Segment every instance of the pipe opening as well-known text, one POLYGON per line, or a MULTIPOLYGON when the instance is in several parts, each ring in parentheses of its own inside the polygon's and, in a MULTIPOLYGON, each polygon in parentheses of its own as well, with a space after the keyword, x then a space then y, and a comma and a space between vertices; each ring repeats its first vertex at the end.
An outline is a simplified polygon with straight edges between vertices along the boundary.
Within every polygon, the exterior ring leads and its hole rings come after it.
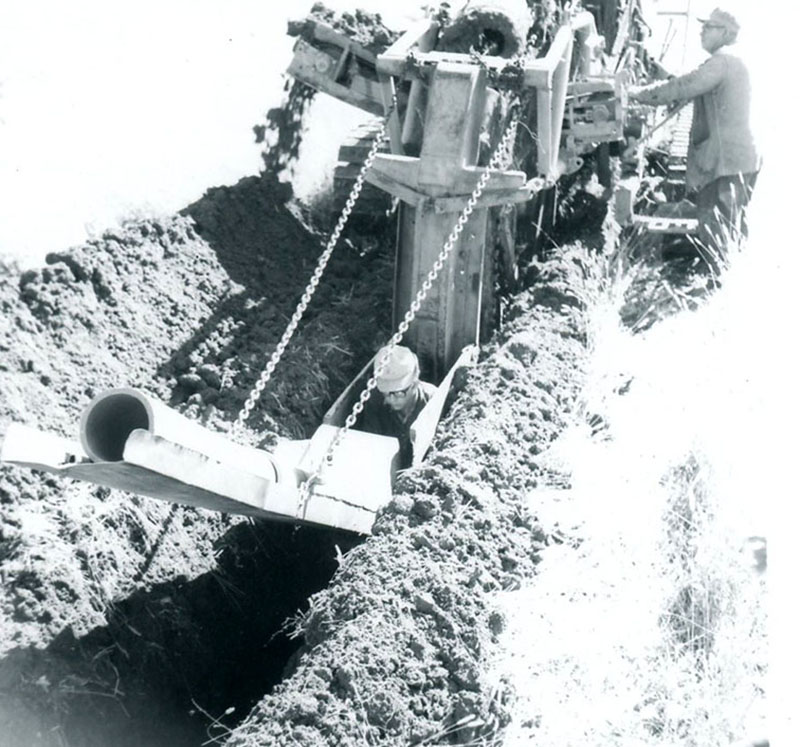
POLYGON ((150 417, 147 407, 138 397, 128 393, 115 393, 102 398, 92 405, 85 417, 81 435, 84 449, 93 460, 113 462, 122 460, 125 445, 128 438, 135 429, 150 429, 150 417))

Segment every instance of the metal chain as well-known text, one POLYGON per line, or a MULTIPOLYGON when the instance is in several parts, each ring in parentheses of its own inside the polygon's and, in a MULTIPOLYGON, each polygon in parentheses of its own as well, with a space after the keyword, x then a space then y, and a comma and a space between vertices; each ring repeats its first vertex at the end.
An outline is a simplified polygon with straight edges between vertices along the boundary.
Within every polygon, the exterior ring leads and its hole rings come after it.
POLYGON ((232 434, 242 429, 263 392, 294 333, 316 290, 330 258, 362 190, 366 174, 371 167, 383 142, 387 139, 386 131, 388 122, 396 107, 396 99, 385 116, 343 208, 336 225, 309 281, 286 329, 283 334, 266 367, 255 384, 231 428, 232 434))
POLYGON ((319 482, 325 469, 332 464, 334 455, 348 432, 355 424, 377 384, 377 379, 387 366, 393 350, 400 342, 414 320, 468 221, 494 170, 504 168, 510 159, 518 120, 515 119, 510 123, 488 165, 481 175, 467 202, 459 216, 441 251, 401 322, 386 346, 386 354, 378 361, 374 371, 346 419, 344 425, 340 428, 314 472, 300 487, 297 516, 301 512, 310 497, 314 484, 319 482))

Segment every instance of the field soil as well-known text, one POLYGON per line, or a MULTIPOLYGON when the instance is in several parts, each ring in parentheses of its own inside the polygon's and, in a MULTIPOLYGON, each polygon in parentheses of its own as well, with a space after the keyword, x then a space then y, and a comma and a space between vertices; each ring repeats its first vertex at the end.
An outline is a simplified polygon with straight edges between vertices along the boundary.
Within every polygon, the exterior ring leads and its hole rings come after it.
MULTIPOLYGON (((582 382, 586 345, 586 300, 600 284, 598 246, 587 247, 586 236, 600 241, 603 209, 581 194, 580 241, 565 226, 549 259, 531 262, 518 292, 503 302, 502 326, 457 385, 458 393, 425 464, 402 475, 393 500, 379 515, 372 536, 364 538, 325 529, 244 520, 4 466, 0 469, 0 743, 1 747, 145 745, 331 745, 461 743, 492 737, 506 724, 511 693, 487 683, 486 665, 505 623, 491 601, 496 590, 514 588, 533 575, 540 552, 551 541, 525 506, 524 494, 549 477, 536 459, 570 419, 582 382)), ((8 267, 0 280, 0 434, 14 421, 75 439, 81 410, 99 391, 116 386, 139 387, 214 430, 227 431, 279 339, 326 239, 310 225, 286 186, 266 177, 252 177, 233 187, 216 188, 178 215, 132 221, 79 247, 49 255, 45 267, 20 274, 8 267)), ((388 337, 394 248, 391 219, 346 234, 293 342, 248 423, 244 438, 258 447, 310 435, 335 397, 388 337)))
MULTIPOLYGON (((238 715, 280 675, 281 663, 296 645, 279 632, 282 625, 332 574, 337 546, 346 551, 356 538, 325 530, 258 524, 6 466, 0 468, 0 614, 0 745, 11 747, 39 744, 156 745, 198 744, 210 718, 233 708, 238 715)), ((140 388, 214 430, 227 431, 272 352, 313 269, 324 239, 306 224, 286 185, 255 176, 229 188, 213 189, 181 215, 135 221, 77 248, 49 255, 45 267, 20 274, 7 267, 0 282, 0 433, 13 421, 77 440, 79 413, 97 392, 120 385, 140 388)), ((244 436, 258 446, 311 435, 328 405, 381 343, 388 323, 393 247, 375 231, 367 239, 344 239, 291 347, 252 416, 244 436)))
MULTIPOLYGON (((0 747, 157 747, 478 744, 498 744, 511 717, 514 689, 489 674, 506 626, 497 592, 529 585, 544 549, 564 540, 545 531, 526 499, 531 490, 565 478, 549 472, 541 456, 567 426, 581 420, 602 429, 577 403, 586 374, 590 301, 615 277, 625 277, 627 292, 621 321, 638 331, 674 311, 695 308, 707 296, 707 277, 690 257, 665 263, 656 246, 630 245, 634 266, 613 268, 604 252, 606 203, 586 191, 582 173, 559 183, 558 223, 539 248, 522 247, 523 266, 513 290, 498 287, 497 332, 482 346, 477 363, 457 377, 453 400, 424 464, 401 474, 391 503, 380 511, 369 538, 323 528, 242 519, 0 465, 0 747)), ((266 174, 210 191, 179 214, 135 219, 84 244, 48 255, 45 266, 24 272, 0 266, 0 440, 12 421, 76 439, 81 411, 95 395, 111 387, 137 387, 214 431, 228 432, 284 332, 327 239, 284 183, 266 174)), ((395 217, 355 215, 295 335, 239 438, 261 448, 312 435, 327 408, 390 335, 395 217)), ((292 169, 311 92, 295 84, 285 105, 254 130, 266 145, 266 172, 292 169)), ((343 29, 381 50, 395 37, 374 16, 359 14, 341 19, 343 29)), ((545 2, 537 19, 536 38, 546 38, 555 6, 545 2)), ((520 245, 531 237, 532 209, 517 233, 520 245)))
POLYGON ((534 287, 515 297, 502 333, 483 349, 480 363, 468 373, 451 412, 441 426, 434 450, 424 465, 403 475, 390 506, 379 516, 371 537, 344 557, 329 587, 312 598, 309 609, 296 623, 305 643, 292 665, 290 676, 262 701, 225 744, 234 745, 285 744, 326 745, 469 743, 494 735, 505 723, 510 692, 494 690, 484 677, 488 658, 505 623, 491 601, 497 590, 515 588, 533 574, 539 554, 549 540, 523 506, 523 496, 547 475, 537 465, 537 455, 556 437, 569 416, 581 383, 586 340, 581 299, 592 279, 578 253, 566 251, 562 258, 541 265, 534 287))

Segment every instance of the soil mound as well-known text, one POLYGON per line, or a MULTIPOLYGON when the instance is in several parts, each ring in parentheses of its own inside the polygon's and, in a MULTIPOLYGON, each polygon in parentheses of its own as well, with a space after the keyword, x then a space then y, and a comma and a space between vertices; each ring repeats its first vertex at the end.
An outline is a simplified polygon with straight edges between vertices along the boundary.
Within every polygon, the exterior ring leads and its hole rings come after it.
MULTIPOLYGON (((72 744, 160 744, 130 728, 139 692, 139 713, 159 722, 158 702, 182 703, 184 721, 191 692, 208 692, 212 680, 224 704, 211 697, 198 705, 223 710, 236 702, 235 689, 223 684, 240 673, 242 659, 263 660, 258 654, 304 597, 327 583, 336 542, 346 548, 350 539, 330 532, 308 533, 321 558, 300 573, 287 561, 300 551, 292 531, 252 530, 257 542, 231 518, 5 467, 0 472, 0 570, 2 574, 0 645, 0 721, 9 736, 4 745, 57 744, 60 733, 72 744), (221 623, 249 619, 228 643, 220 642, 221 623), (281 582, 273 567, 294 578, 296 598, 277 589, 281 582), (101 737, 87 726, 100 711, 111 723, 101 737), (230 595, 217 596, 216 613, 207 592, 222 583, 230 595), (204 666, 176 664, 176 656, 205 658, 204 666), (158 664, 176 677, 151 677, 158 664), (219 659, 212 652, 239 650, 240 655, 219 659), (257 590, 243 568, 257 568, 257 590), (268 611, 277 596, 288 600, 268 611), (225 554, 238 560, 225 564, 219 558, 225 554)), ((0 434, 12 420, 75 438, 79 412, 98 391, 115 386, 140 387, 214 429, 227 430, 280 337, 320 253, 322 238, 306 224, 298 208, 286 204, 286 188, 267 178, 249 178, 234 187, 215 189, 180 215, 132 222, 74 249, 48 255, 46 267, 0 278, 0 345, 0 434)), ((252 443, 267 443, 281 436, 306 436, 318 423, 327 406, 384 339, 390 313, 391 246, 374 234, 367 243, 343 239, 291 348, 249 422, 252 443)), ((182 743, 164 732, 164 745, 182 743)))
MULTIPOLYGON (((520 499, 543 476, 536 455, 558 434, 579 387, 585 343, 582 295, 595 283, 584 249, 562 249, 523 272, 531 287, 504 304, 504 327, 465 380, 426 465, 406 474, 367 542, 335 532, 249 522, 5 467, 0 472, 0 615, 0 719, 5 747, 36 745, 196 745, 210 739, 234 744, 362 744, 378 738, 397 744, 470 739, 493 733, 504 723, 506 693, 491 691, 484 678, 485 662, 504 623, 489 604, 492 590, 513 586, 532 573, 544 537, 520 499), (284 684, 272 691, 302 636, 304 643, 284 684)), ((291 189, 270 177, 252 177, 233 187, 216 188, 178 215, 132 221, 81 246, 49 255, 44 268, 0 277, 0 435, 12 420, 74 438, 80 411, 100 390, 116 386, 138 386, 214 430, 227 431, 261 373, 310 277, 324 241, 291 199, 291 189)), ((309 435, 330 403, 389 335, 395 237, 388 221, 345 235, 288 351, 248 422, 247 440, 258 445, 309 435)), ((599 236, 599 222, 587 227, 583 210, 581 232, 599 236)))
POLYGON ((505 624, 490 602, 493 591, 515 587, 532 572, 546 537, 524 508, 524 496, 543 476, 535 457, 561 431, 580 387, 586 339, 581 296, 593 282, 579 256, 567 251, 563 258, 539 265, 537 286, 516 297, 503 332, 483 352, 482 361, 467 377, 426 464, 405 474, 389 507, 379 517, 372 536, 346 556, 329 587, 311 599, 310 609, 297 626, 306 643, 291 676, 263 701, 225 744, 239 746, 269 744, 329 745, 467 743, 494 734, 505 723, 507 693, 493 691, 485 679, 487 658, 505 624))

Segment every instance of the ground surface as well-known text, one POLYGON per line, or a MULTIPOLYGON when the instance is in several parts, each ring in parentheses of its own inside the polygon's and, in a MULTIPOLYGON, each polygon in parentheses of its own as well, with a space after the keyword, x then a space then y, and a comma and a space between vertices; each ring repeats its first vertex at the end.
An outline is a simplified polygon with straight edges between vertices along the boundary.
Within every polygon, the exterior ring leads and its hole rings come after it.
MULTIPOLYGON (((6 467, 0 472, 2 605, 0 712, 4 747, 32 745, 197 745, 212 737, 232 743, 358 744, 378 738, 400 743, 490 731, 504 722, 503 694, 486 690, 482 665, 504 624, 488 602, 492 590, 512 587, 532 573, 544 538, 519 499, 540 477, 535 456, 559 431, 580 383, 585 336, 581 296, 588 282, 584 253, 532 266, 526 276, 531 286, 508 303, 503 332, 483 350, 478 366, 468 375, 427 464, 403 477, 396 497, 366 542, 336 532, 248 522, 6 467), (283 686, 268 696, 300 641, 283 686)), ((281 334, 324 241, 306 225, 283 185, 253 177, 232 188, 214 189, 181 215, 136 222, 81 247, 48 256, 47 266, 20 275, 9 269, 0 284, 2 429, 12 420, 75 438, 80 411, 97 392, 112 386, 138 386, 215 430, 228 428, 281 334)), ((304 437, 314 429, 326 407, 388 334, 392 236, 372 227, 343 241, 298 334, 250 421, 250 441, 267 446, 281 436, 304 437)))
MULTIPOLYGON (((252 526, 221 517, 4 467, 0 476, 2 597, 0 715, 4 744, 196 744, 196 740, 156 732, 177 719, 176 732, 185 728, 193 692, 208 692, 212 700, 197 705, 218 712, 247 703, 235 694, 248 689, 248 666, 260 679, 259 663, 273 659, 269 639, 331 570, 336 542, 345 549, 353 540, 326 532, 294 533, 290 527, 252 526), (89 726, 103 713, 108 727, 89 726)), ((287 188, 253 177, 232 188, 214 189, 180 216, 135 223, 84 246, 51 256, 42 270, 5 274, 0 285, 2 359, 0 377, 2 430, 13 420, 76 439, 79 413, 95 393, 113 386, 139 386, 214 429, 227 429, 276 343, 313 268, 322 241, 283 203, 287 188)), ((390 250, 373 236, 369 246, 343 242, 292 348, 251 420, 254 442, 309 435, 330 402, 379 344, 388 313, 384 300, 391 277, 390 250)))
MULTIPOLYGON (((628 283, 621 319, 631 330, 646 330, 674 311, 694 309, 707 297, 707 277, 686 257, 655 267, 647 261, 612 272, 597 259, 605 204, 581 190, 562 184, 561 229, 550 236, 542 256, 521 274, 519 287, 502 302, 502 325, 463 379, 425 465, 406 473, 368 540, 332 531, 236 519, 0 466, 0 747, 107 747, 231 745, 493 744, 514 717, 515 684, 491 671, 491 663, 524 621, 508 620, 496 600, 520 589, 528 591, 533 611, 543 600, 566 617, 597 614, 597 606, 564 600, 564 578, 536 585, 559 557, 575 589, 594 583, 583 559, 568 558, 572 545, 543 525, 529 496, 538 488, 570 488, 567 476, 549 472, 545 453, 566 427, 579 421, 602 434, 604 422, 580 410, 588 354, 589 300, 613 276, 628 283)), ((11 267, 0 272, 0 438, 13 420, 74 438, 80 412, 96 393, 113 386, 138 386, 214 430, 227 431, 278 341, 327 238, 313 230, 285 184, 253 177, 233 187, 213 189, 179 215, 133 221, 80 247, 49 255, 46 267, 20 274, 11 267)), ((310 435, 333 399, 389 335, 394 235, 390 218, 346 234, 292 344, 250 420, 244 438, 259 446, 310 435)), ((302 95, 284 119, 267 118, 288 137, 281 152, 293 154, 304 109, 302 95)), ((647 257, 652 249, 633 237, 627 259, 647 257)), ((531 712, 563 720, 563 703, 549 711, 539 702, 531 712)), ((539 736, 538 716, 515 726, 539 736)))
MULTIPOLYGON (((579 398, 586 384, 592 306, 614 277, 626 281, 620 319, 632 330, 646 330, 671 313, 704 304, 708 278, 687 259, 612 268, 602 249, 604 205, 581 189, 567 189, 560 224, 542 258, 527 265, 515 292, 503 300, 500 329, 482 348, 478 363, 457 382, 457 396, 423 465, 402 475, 393 500, 378 516, 372 537, 364 539, 329 530, 242 520, 5 467, 0 468, 0 743, 1 747, 255 745, 490 744, 535 725, 514 711, 521 685, 492 667, 508 642, 506 613, 498 600, 521 588, 537 598, 537 564, 564 536, 542 524, 533 490, 569 487, 569 477, 551 469, 546 453, 563 431, 579 422, 602 435, 604 427, 579 398)), ((228 430, 285 327, 326 239, 312 229, 284 184, 252 177, 231 188, 213 189, 179 215, 133 222, 88 244, 50 255, 46 267, 21 273, 7 267, 0 281, 0 434, 12 420, 75 438, 80 411, 98 391, 115 386, 138 386, 216 431, 228 430)), ((392 219, 358 219, 344 238, 294 340, 251 418, 244 438, 261 446, 311 434, 332 401, 389 335, 393 247, 392 219)), ((628 259, 651 251, 633 238, 628 259)))
MULTIPOLYGON (((574 419, 587 356, 588 302, 608 276, 599 252, 606 204, 582 190, 577 177, 561 187, 560 228, 549 235, 546 250, 520 274, 519 287, 500 304, 500 330, 482 349, 478 364, 459 380, 457 397, 423 466, 405 473, 367 540, 328 530, 246 521, 9 468, 0 467, 0 747, 82 746, 321 745, 491 743, 511 719, 512 687, 488 674, 506 625, 496 594, 528 584, 551 538, 531 512, 526 495, 554 478, 538 458, 574 419)), ((216 188, 178 215, 132 222, 85 245, 49 255, 45 267, 20 274, 9 268, 0 277, 0 437, 12 420, 75 438, 81 411, 96 393, 114 386, 139 387, 214 430, 227 431, 280 339, 327 237, 311 228, 287 185, 254 176, 233 187, 216 188)), ((291 345, 247 424, 246 440, 261 447, 311 434, 331 402, 389 335, 394 235, 392 216, 375 221, 360 217, 346 233, 291 345)), ((694 287, 677 293, 668 276, 647 271, 633 277, 622 318, 632 327, 644 329, 668 311, 692 306, 694 287)), ((286 136, 278 151, 293 155, 304 108, 302 96, 271 124, 286 136)))

